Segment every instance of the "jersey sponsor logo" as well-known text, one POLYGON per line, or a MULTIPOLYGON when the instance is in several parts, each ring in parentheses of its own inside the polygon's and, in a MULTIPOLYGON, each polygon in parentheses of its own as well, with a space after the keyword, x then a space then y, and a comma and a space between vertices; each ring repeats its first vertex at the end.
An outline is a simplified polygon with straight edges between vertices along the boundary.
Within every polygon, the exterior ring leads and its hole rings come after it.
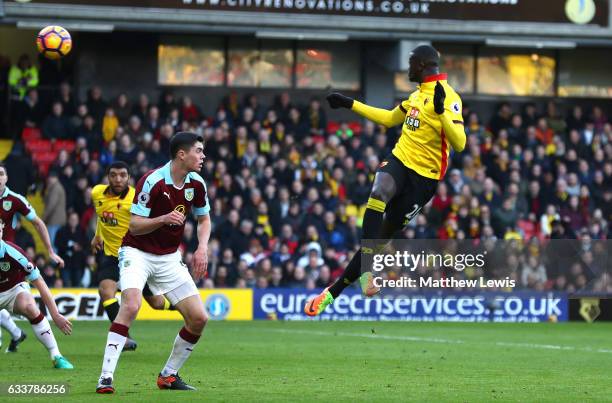
POLYGON ((2 206, 5 211, 10 211, 12 207, 12 201, 8 200, 4 200, 6 201, 3 201, 3 205, 2 206))
POLYGON ((186 211, 186 207, 184 205, 180 204, 175 207, 174 210, 184 215, 185 215, 186 211))
POLYGON ((229 299, 225 295, 221 294, 213 294, 208 297, 205 302, 205 308, 211 319, 216 320, 222 320, 226 318, 229 314, 231 305, 229 299))
POLYGON ((142 191, 144 192, 140 192, 138 196, 138 203, 144 206, 149 202, 150 198, 150 194, 146 192, 142 191))
POLYGON ((420 121, 419 116, 420 112, 417 108, 411 107, 406 117, 405 124, 408 128, 409 130, 416 131, 420 126, 420 121))
POLYGON ((194 196, 194 189, 192 188, 189 188, 185 189, 185 199, 188 201, 192 201, 194 196))
POLYGON ((0 263, 0 270, 4 272, 7 272, 10 268, 10 262, 3 261, 1 262, 0 263))
POLYGON ((100 219, 103 223, 108 225, 111 226, 117 226, 119 221, 115 218, 114 213, 105 211, 100 218, 100 219))

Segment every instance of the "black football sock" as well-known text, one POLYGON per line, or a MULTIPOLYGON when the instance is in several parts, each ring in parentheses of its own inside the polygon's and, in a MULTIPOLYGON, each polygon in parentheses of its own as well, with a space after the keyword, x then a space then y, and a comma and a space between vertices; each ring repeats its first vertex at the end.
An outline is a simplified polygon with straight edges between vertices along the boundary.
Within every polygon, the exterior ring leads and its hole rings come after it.
POLYGON ((361 274, 361 248, 353 257, 347 266, 343 273, 329 289, 329 291, 334 298, 335 299, 341 294, 343 290, 359 278, 361 274))
POLYGON ((112 298, 105 301, 103 301, 103 306, 106 313, 110 321, 113 322, 118 314, 119 310, 119 304, 117 298, 112 298))
POLYGON ((387 204, 377 199, 369 198, 368 201, 366 210, 364 214, 362 228, 363 233, 362 238, 368 240, 375 239, 379 239, 382 225, 384 212, 387 204))
MULTIPOLYGON (((368 260, 363 264, 368 265, 368 261, 372 260, 373 251, 371 247, 365 247, 363 246, 353 257, 343 273, 329 289, 329 291, 334 298, 341 294, 344 289, 358 279, 361 275, 362 258, 368 260)), ((363 233, 362 240, 378 239, 380 235, 386 203, 377 199, 369 198, 364 216, 362 225, 363 233)))

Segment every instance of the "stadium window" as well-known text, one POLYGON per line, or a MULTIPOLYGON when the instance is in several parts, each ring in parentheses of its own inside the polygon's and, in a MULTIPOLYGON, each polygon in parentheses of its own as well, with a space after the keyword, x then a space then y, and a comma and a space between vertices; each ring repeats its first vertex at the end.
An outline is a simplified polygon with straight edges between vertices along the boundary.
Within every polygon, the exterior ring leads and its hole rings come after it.
POLYGON ((502 49, 494 49, 486 48, 479 53, 477 64, 478 71, 477 82, 477 90, 479 94, 496 95, 539 96, 555 96, 555 72, 556 62, 553 54, 540 51, 530 52, 506 51, 502 49))
POLYGON ((259 51, 256 39, 238 38, 230 38, 228 49, 228 65, 227 82, 229 87, 258 87, 258 79, 257 74, 259 58, 259 51))
POLYGON ((416 90, 416 83, 410 82, 408 76, 408 72, 396 72, 394 78, 396 95, 400 97, 407 97, 411 93, 416 90))
POLYGON ((300 42, 297 49, 296 80, 297 88, 322 89, 330 87, 341 90, 360 90, 360 49, 358 43, 316 43, 300 42))
POLYGON ((292 78, 294 59, 293 49, 291 43, 273 42, 262 42, 260 53, 259 69, 260 87, 273 88, 290 88, 292 85, 292 78))
POLYGON ((606 50, 602 49, 576 49, 569 51, 564 51, 560 52, 559 62, 558 93, 559 97, 593 97, 612 98, 612 85, 609 79, 610 71, 612 71, 612 59, 606 56, 606 50))
POLYGON ((293 61, 293 53, 291 43, 279 41, 271 42, 262 42, 255 39, 231 38, 229 42, 228 57, 228 70, 227 81, 229 87, 254 87, 277 88, 291 88, 293 61))
POLYGON ((224 82, 224 68, 225 64, 224 49, 224 43, 222 38, 206 38, 196 37, 192 38, 178 37, 162 38, 158 47, 158 84, 163 85, 222 86, 224 82))
POLYGON ((472 46, 448 45, 440 45, 434 44, 441 54, 441 62, 440 71, 448 74, 448 81, 453 88, 460 94, 470 94, 474 92, 474 71, 475 65, 474 50, 472 46))

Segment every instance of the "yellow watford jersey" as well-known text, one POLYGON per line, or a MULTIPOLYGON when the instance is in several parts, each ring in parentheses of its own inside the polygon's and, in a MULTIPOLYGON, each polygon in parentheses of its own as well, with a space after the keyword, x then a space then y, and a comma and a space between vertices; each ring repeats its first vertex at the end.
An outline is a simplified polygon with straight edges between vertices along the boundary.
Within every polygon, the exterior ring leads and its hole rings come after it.
POLYGON ((446 80, 446 73, 428 77, 408 99, 400 104, 400 108, 405 114, 405 119, 402 129, 402 133, 392 153, 408 167, 412 169, 422 176, 434 179, 442 179, 447 169, 450 149, 448 141, 439 116, 435 111, 433 101, 435 84, 439 81, 443 86, 446 94, 445 105, 445 115, 450 113, 453 123, 461 125, 463 131, 462 103, 460 98, 446 80))
POLYGON ((92 201, 96 210, 97 222, 96 235, 100 236, 104 242, 104 254, 111 256, 118 256, 118 250, 122 244, 122 240, 128 229, 131 215, 130 210, 135 192, 134 188, 130 186, 124 193, 118 196, 114 196, 108 185, 104 185, 100 184, 95 186, 92 191, 92 201))
POLYGON ((462 108, 462 101, 458 95, 447 82, 447 74, 440 74, 426 77, 423 83, 404 101, 392 111, 376 108, 354 101, 353 110, 365 117, 389 127, 397 125, 403 122, 402 132, 392 152, 407 167, 425 177, 438 180, 442 179, 447 170, 451 144, 456 151, 462 151, 465 146, 465 133, 463 125, 462 108), (440 82, 445 91, 445 112, 441 115, 435 113, 433 99, 436 82, 440 82))

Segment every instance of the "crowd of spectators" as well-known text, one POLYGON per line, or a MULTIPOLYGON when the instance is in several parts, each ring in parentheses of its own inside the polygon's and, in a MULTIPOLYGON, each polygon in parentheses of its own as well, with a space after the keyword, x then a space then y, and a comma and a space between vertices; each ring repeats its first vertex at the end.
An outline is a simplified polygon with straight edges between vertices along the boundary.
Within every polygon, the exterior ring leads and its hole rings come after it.
MULTIPOLYGON (((213 232, 210 243, 209 277, 198 285, 205 287, 326 287, 339 275, 360 244, 361 219, 373 176, 382 158, 390 152, 402 128, 385 128, 369 122, 328 124, 325 106, 317 99, 291 99, 288 93, 280 93, 272 105, 262 105, 255 94, 241 99, 231 92, 211 116, 205 116, 188 96, 179 99, 169 90, 156 103, 144 93, 134 100, 122 93, 112 98, 99 87, 90 88, 86 101, 77 100, 69 84, 64 83, 48 109, 40 106, 36 89, 30 89, 16 107, 14 127, 40 127, 45 138, 76 140, 75 152, 61 151, 47 176, 45 202, 50 203, 45 214, 58 252, 68 263, 61 273, 46 263, 41 255, 35 258, 50 286, 94 286, 91 279, 97 263, 89 251, 89 242, 94 232, 96 219, 91 202, 91 188, 104 180, 106 166, 119 159, 131 165, 133 182, 168 159, 169 138, 178 130, 201 132, 205 139, 206 163, 201 173, 208 186, 213 232)), ((562 113, 553 101, 545 105, 526 104, 519 111, 504 102, 494 116, 482 116, 464 104, 464 114, 467 143, 465 152, 453 155, 450 168, 432 200, 398 237, 428 239, 491 239, 545 242, 549 239, 610 239, 612 210, 612 126, 606 113, 597 105, 585 110, 578 105, 562 113)), ((517 287, 577 290, 596 276, 585 261, 564 271, 546 269, 545 255, 520 255, 517 261, 517 287)), ((193 220, 186 224, 183 246, 184 261, 189 265, 197 243, 193 220)), ((33 241, 20 229, 18 241, 33 253, 33 241)))

